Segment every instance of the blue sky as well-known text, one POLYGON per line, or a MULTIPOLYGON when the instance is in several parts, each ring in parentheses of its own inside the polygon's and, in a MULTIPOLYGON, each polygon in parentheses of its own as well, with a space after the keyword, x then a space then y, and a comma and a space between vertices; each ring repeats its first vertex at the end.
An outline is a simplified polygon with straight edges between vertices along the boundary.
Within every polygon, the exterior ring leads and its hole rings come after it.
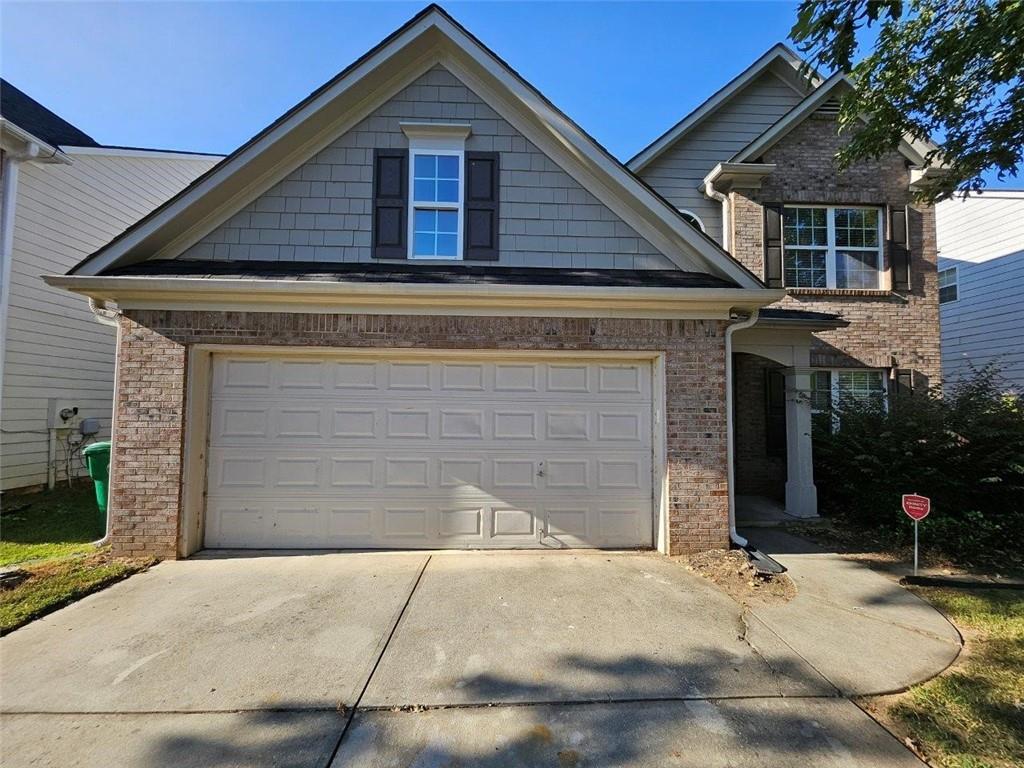
MULTIPOLYGON (((103 143, 226 153, 232 150, 400 26, 427 3, 397 2, 233 2, 5 3, 0 4, 0 70, 5 78, 103 143)), ((796 1, 718 2, 601 3, 487 2, 443 4, 454 16, 621 159, 628 159, 715 91, 776 42, 785 41, 795 16, 796 1)))

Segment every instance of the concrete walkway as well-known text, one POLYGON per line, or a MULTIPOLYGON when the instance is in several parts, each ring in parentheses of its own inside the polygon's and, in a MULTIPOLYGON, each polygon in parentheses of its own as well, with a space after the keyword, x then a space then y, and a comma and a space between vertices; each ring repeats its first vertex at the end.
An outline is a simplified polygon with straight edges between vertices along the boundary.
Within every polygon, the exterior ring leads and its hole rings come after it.
POLYGON ((0 639, 0 746, 4 766, 52 765, 169 767, 260 766, 690 766, 920 766, 915 757, 840 693, 889 690, 939 672, 959 650, 957 634, 934 611, 884 578, 833 556, 783 552, 760 542, 787 564, 802 593, 788 605, 743 609, 704 580, 654 553, 347 553, 228 557, 224 553, 161 565, 0 639))
POLYGON ((753 545, 786 566, 799 591, 795 599, 785 604, 750 608, 751 628, 748 636, 755 645, 763 637, 778 637, 820 673, 843 695, 870 695, 896 692, 934 676, 953 662, 963 645, 959 633, 942 615, 897 582, 862 565, 777 529, 758 528, 741 531, 753 545))

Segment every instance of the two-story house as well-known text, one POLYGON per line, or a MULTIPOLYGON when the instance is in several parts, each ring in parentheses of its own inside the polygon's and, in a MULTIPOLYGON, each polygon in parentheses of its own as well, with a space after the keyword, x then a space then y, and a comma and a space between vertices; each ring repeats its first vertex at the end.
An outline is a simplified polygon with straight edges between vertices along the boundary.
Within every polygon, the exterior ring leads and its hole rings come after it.
POLYGON ((735 540, 735 494, 774 494, 794 516, 816 515, 810 428, 813 410, 846 393, 871 396, 895 382, 922 387, 940 375, 932 210, 907 205, 923 151, 909 143, 882 161, 838 175, 831 161, 838 144, 833 104, 844 78, 804 83, 788 50, 776 47, 625 167, 444 11, 432 5, 148 217, 51 283, 88 296, 120 322, 110 531, 115 551, 178 558, 203 547, 653 547, 672 553, 727 546, 735 540))
POLYGON ((0 492, 34 490, 86 474, 81 450, 86 440, 109 437, 114 385, 116 334, 113 324, 97 322, 84 299, 46 285, 41 275, 65 271, 171 197, 220 160, 218 155, 104 145, 7 81, 0 81, 0 340, 0 492))

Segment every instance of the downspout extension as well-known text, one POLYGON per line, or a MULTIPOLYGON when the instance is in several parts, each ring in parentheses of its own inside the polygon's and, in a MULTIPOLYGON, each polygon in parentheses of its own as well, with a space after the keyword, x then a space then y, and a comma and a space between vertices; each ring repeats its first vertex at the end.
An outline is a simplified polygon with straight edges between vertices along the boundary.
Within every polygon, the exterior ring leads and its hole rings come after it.
POLYGON ((755 309, 746 320, 730 325, 725 332, 726 377, 727 459, 728 507, 729 530, 730 540, 740 547, 745 547, 749 544, 746 539, 739 535, 736 528, 735 491, 735 467, 734 448, 735 444, 734 423, 734 417, 732 337, 736 331, 750 328, 757 322, 760 309, 755 309))

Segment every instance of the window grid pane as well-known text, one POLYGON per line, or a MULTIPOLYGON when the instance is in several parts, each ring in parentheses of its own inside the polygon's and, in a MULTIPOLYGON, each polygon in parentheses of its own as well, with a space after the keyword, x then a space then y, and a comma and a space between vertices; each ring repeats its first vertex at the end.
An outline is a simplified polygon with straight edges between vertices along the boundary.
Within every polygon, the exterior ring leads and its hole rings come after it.
POLYGON ((875 370, 846 370, 838 371, 837 386, 840 398, 864 401, 876 400, 882 398, 885 392, 883 375, 881 371, 875 370))
POLYGON ((868 251, 836 251, 836 284, 838 288, 859 289, 874 289, 878 287, 878 252, 874 250, 868 251))
POLYGON ((939 271, 938 275, 939 297, 939 303, 946 303, 957 300, 958 296, 957 268, 953 267, 939 271))
POLYGON ((458 225, 458 211, 423 209, 417 208, 414 212, 414 256, 456 257, 457 253, 458 225))
POLYGON ((786 248, 784 262, 784 285, 792 287, 799 287, 822 288, 827 287, 826 250, 794 249, 786 248))
POLYGON ((783 237, 785 246, 827 246, 828 242, 826 208, 794 208, 786 207, 783 213, 783 237))
POLYGON ((414 161, 413 194, 415 203, 426 202, 459 203, 459 157, 450 155, 415 154, 414 161))
POLYGON ((829 371, 814 371, 811 375, 811 391, 810 396, 812 413, 828 413, 831 409, 831 375, 829 371))

